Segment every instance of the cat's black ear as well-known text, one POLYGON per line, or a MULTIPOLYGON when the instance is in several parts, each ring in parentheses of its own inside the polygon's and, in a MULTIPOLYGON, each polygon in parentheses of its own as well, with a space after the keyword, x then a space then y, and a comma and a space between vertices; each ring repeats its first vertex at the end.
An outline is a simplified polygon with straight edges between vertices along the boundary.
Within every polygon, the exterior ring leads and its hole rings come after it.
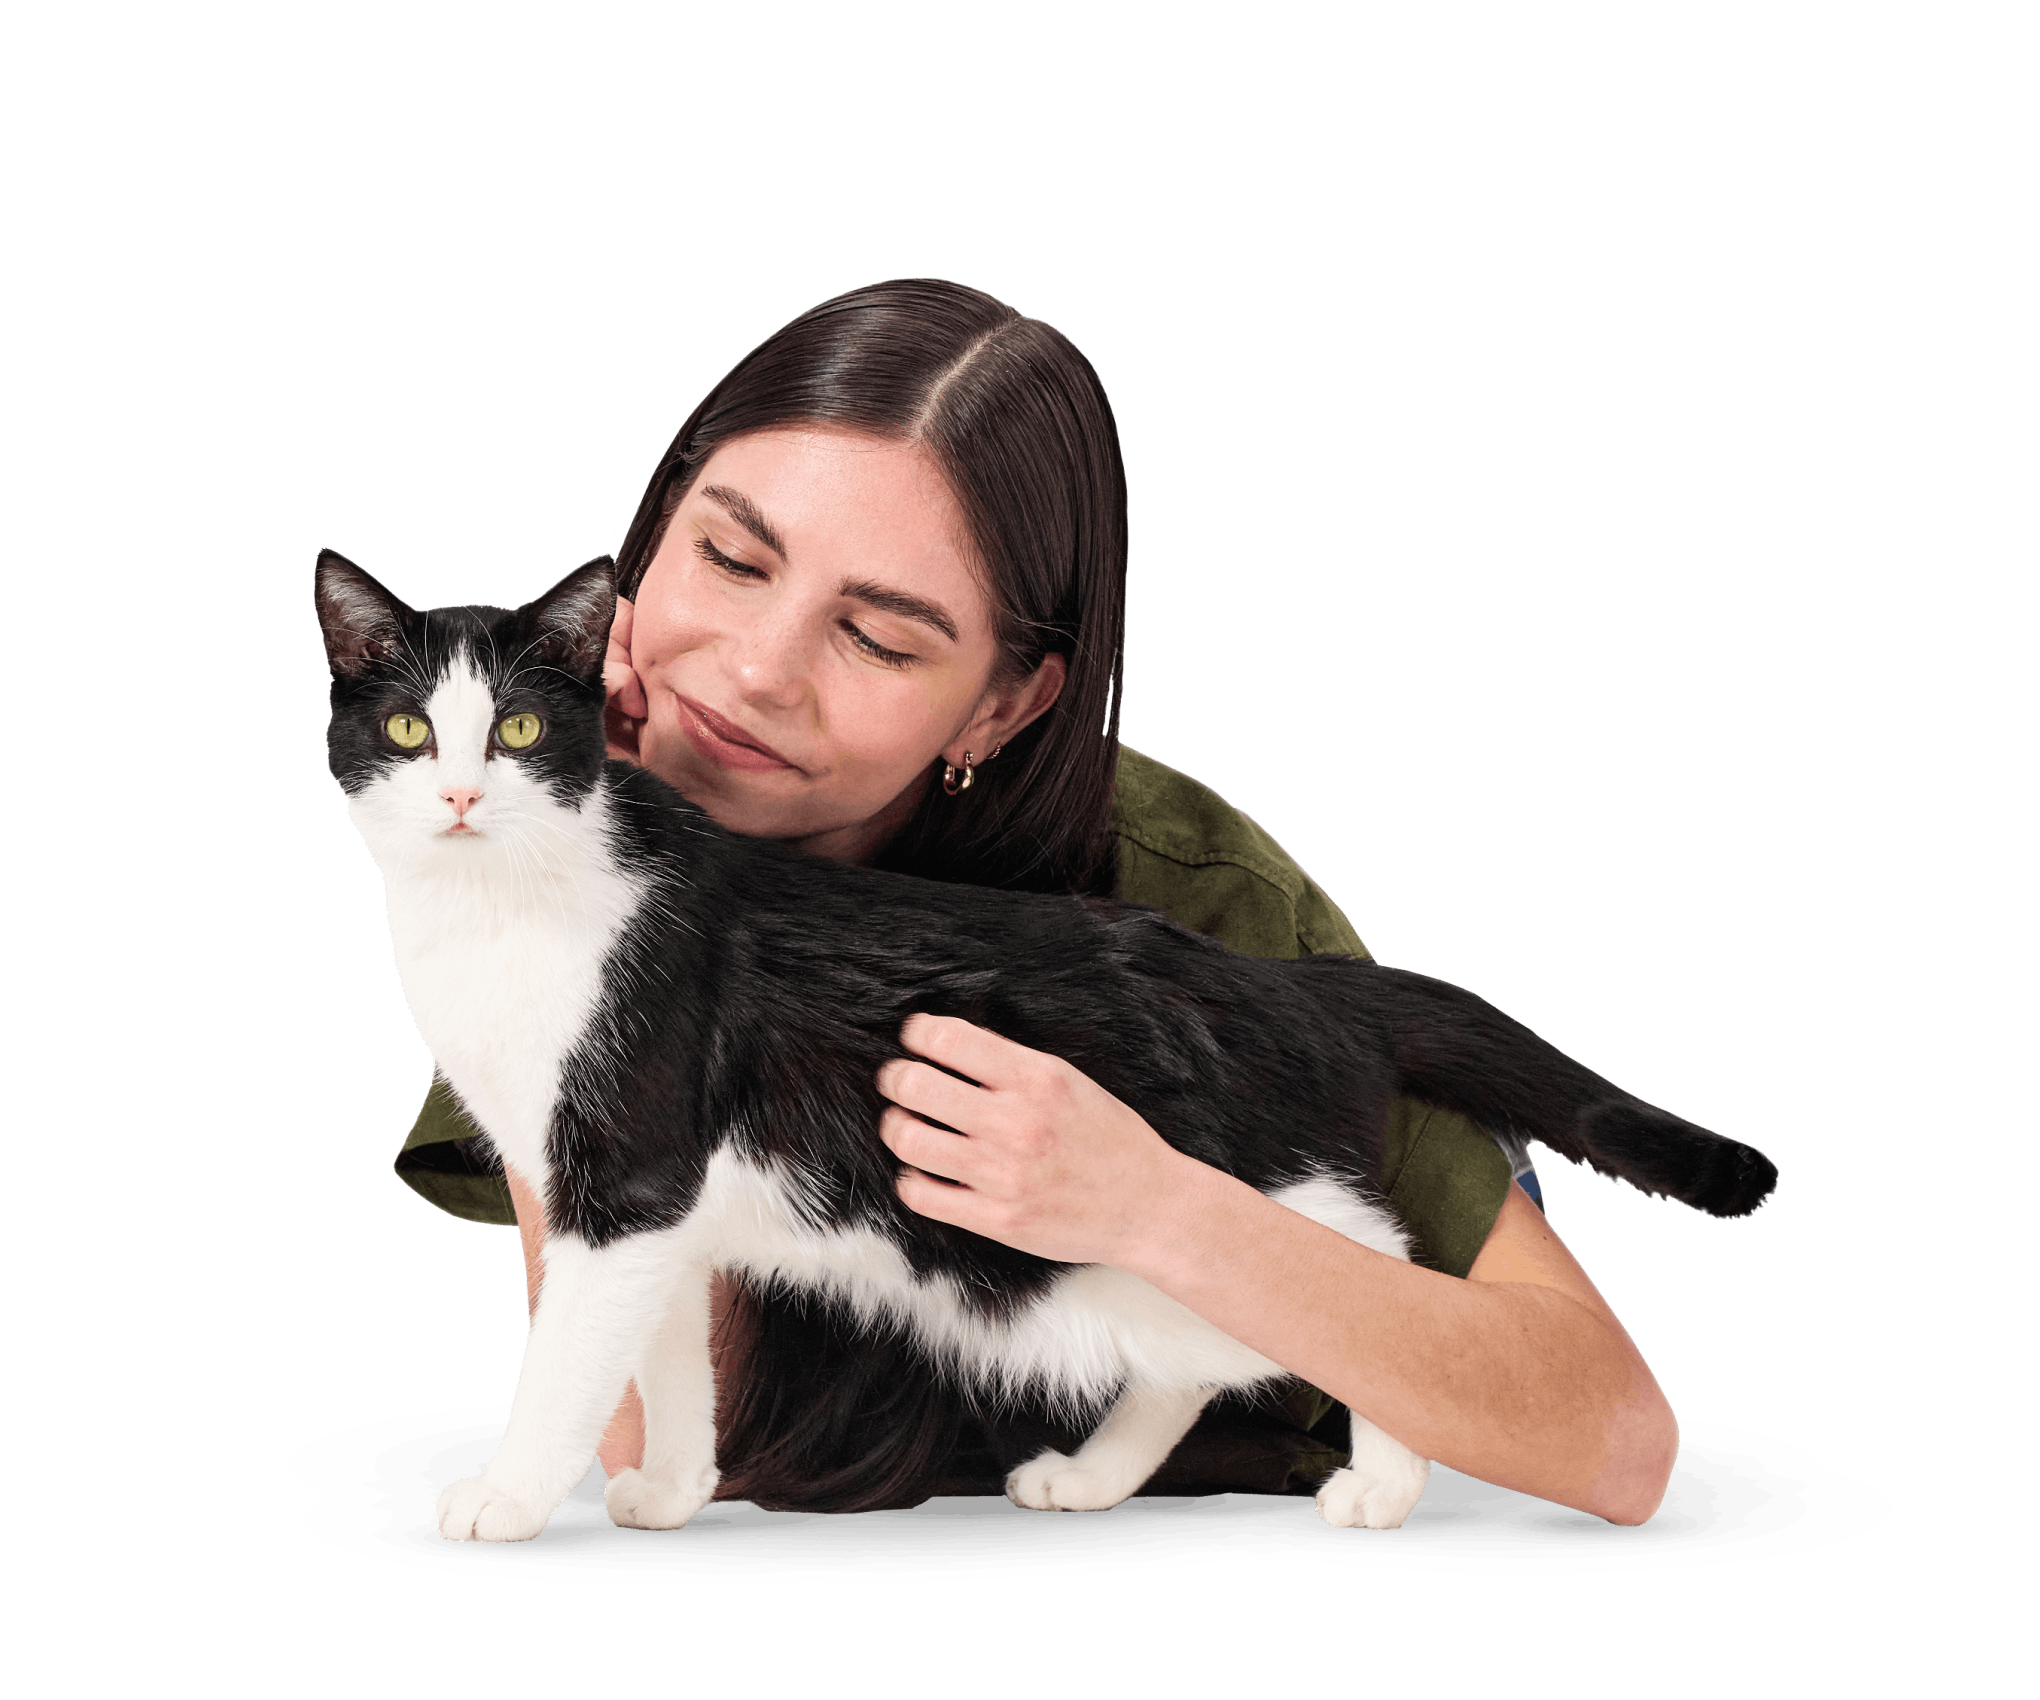
POLYGON ((610 629, 616 613, 615 561, 606 556, 587 563, 518 612, 531 628, 532 657, 582 679, 600 678, 610 629))
POLYGON ((315 595, 331 669, 336 678, 358 679, 373 663, 400 646, 404 624, 413 617, 413 612, 364 571, 332 550, 322 550, 317 563, 315 595))

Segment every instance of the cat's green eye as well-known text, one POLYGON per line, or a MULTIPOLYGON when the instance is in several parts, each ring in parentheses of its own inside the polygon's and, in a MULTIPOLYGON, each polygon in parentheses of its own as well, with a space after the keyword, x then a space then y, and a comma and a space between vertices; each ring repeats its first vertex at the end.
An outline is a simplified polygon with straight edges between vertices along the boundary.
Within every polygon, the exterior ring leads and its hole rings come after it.
POLYGON ((536 714, 526 712, 508 715, 498 724, 497 733, 502 744, 510 750, 521 750, 535 743, 542 730, 542 722, 536 714))
POLYGON ((401 748, 411 750, 423 746, 431 735, 430 723, 421 716, 408 713, 397 713, 386 719, 384 730, 391 741, 401 748))

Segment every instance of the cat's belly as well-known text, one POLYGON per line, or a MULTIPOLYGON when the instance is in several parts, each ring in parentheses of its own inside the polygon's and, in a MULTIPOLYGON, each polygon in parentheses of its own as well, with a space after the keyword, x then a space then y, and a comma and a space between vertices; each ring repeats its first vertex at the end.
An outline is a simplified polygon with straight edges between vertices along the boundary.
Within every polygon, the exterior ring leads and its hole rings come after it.
MULTIPOLYGON (((964 1378, 993 1390, 1088 1404, 1107 1398, 1130 1381, 1174 1389, 1241 1387, 1285 1373, 1279 1365, 1242 1345, 1140 1278, 1104 1265, 1073 1265, 1051 1287, 1002 1318, 967 1304, 951 1279, 916 1276, 897 1247, 875 1230, 816 1227, 801 1212, 796 1188, 774 1170, 751 1162, 725 1146, 712 1157, 697 1205, 680 1230, 693 1259, 828 1292, 846 1302, 866 1324, 906 1327, 934 1356, 964 1378)), ((1388 1212, 1347 1183, 1320 1176, 1270 1193, 1277 1201, 1387 1255, 1407 1258, 1406 1237, 1388 1212)))

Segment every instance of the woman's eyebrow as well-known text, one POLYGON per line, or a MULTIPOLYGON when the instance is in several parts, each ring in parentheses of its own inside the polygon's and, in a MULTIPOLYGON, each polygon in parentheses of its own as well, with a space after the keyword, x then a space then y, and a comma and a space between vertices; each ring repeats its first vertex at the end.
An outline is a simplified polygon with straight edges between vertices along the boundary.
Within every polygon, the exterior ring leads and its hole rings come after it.
MULTIPOLYGON (((845 582, 840 592, 845 598, 862 602, 877 609, 926 624, 954 643, 960 640, 957 624, 940 605, 902 590, 867 581, 845 582)), ((720 485, 702 487, 702 496, 717 503, 750 534, 783 559, 788 555, 780 535, 751 499, 739 491, 720 485)))
POLYGON ((786 552, 781 536, 747 495, 723 486, 707 486, 701 493, 725 509, 734 520, 763 544, 784 559, 786 552))
POLYGON ((958 628, 946 611, 937 604, 906 592, 867 581, 845 582, 839 593, 846 598, 862 602, 883 611, 923 623, 935 629, 953 643, 959 640, 958 628))

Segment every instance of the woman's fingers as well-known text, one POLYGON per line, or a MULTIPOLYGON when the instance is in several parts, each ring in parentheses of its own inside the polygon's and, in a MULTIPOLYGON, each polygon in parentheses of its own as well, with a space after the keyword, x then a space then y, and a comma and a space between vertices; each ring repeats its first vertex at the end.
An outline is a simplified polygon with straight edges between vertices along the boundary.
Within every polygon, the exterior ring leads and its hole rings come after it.
POLYGON ((982 1125, 991 1105, 983 1088, 923 1062, 904 1058, 888 1061, 878 1072, 877 1082, 881 1095, 925 1118, 969 1134, 984 1131, 982 1125))
POLYGON ((992 1089, 1006 1089, 1042 1070, 1054 1060, 960 1018, 917 1013, 908 1017, 902 1026, 901 1043, 905 1049, 992 1089))
POLYGON ((918 1214, 997 1239, 1006 1225, 1013 1207, 1008 1201, 966 1183, 954 1170, 969 1169, 972 1155, 968 1139, 931 1127, 896 1107, 886 1111, 880 1127, 882 1141, 902 1160, 895 1189, 903 1204, 918 1214))
POLYGON ((634 619, 634 606, 619 595, 615 619, 610 630, 604 664, 606 754, 634 762, 639 759, 638 731, 648 712, 643 686, 631 660, 630 641, 634 619))
MULTIPOLYGON (((882 1095, 893 1101, 880 1118, 880 1138, 903 1162, 949 1182, 984 1202, 1021 1200, 1037 1188, 1055 1137, 1036 1102, 989 1090, 912 1059, 894 1059, 881 1067, 876 1080, 882 1095)), ((983 1231, 953 1212, 964 1205, 942 1210, 943 1218, 983 1231)))
POLYGON ((882 1114, 879 1126, 880 1139, 905 1165, 948 1182, 962 1183, 963 1177, 958 1171, 971 1167, 967 1140, 956 1134, 932 1126, 899 1106, 891 1106, 882 1114))
POLYGON ((963 1218, 969 1211, 974 1195, 964 1188, 953 1185, 916 1168, 904 1167, 897 1182, 898 1196, 909 1209, 920 1215, 961 1227, 971 1226, 963 1218))
POLYGON ((636 672, 627 661, 605 660, 603 671, 604 687, 608 705, 634 721, 640 722, 646 717, 647 703, 642 684, 636 672))
POLYGON ((618 708, 612 698, 604 713, 605 756, 640 764, 639 733, 642 721, 628 717, 618 708))
POLYGON ((881 1121, 881 1138, 903 1164, 897 1192, 909 1209, 1034 1254, 1064 1262, 1112 1262, 1152 1241, 1187 1173, 1204 1169, 1172 1148, 1138 1112, 1063 1058, 1029 1049, 957 1018, 916 1015, 904 1022, 900 1043, 912 1055, 887 1061, 876 1075, 880 1092, 892 1101, 881 1121))
POLYGON ((611 652, 621 651, 624 658, 628 659, 634 623, 634 603, 620 595, 616 598, 617 606, 610 630, 608 642, 611 652))
POLYGON ((617 612, 608 636, 604 667, 605 690, 611 702, 626 716, 641 721, 647 714, 646 696, 633 664, 630 644, 634 622, 633 604, 621 597, 617 598, 617 612))

